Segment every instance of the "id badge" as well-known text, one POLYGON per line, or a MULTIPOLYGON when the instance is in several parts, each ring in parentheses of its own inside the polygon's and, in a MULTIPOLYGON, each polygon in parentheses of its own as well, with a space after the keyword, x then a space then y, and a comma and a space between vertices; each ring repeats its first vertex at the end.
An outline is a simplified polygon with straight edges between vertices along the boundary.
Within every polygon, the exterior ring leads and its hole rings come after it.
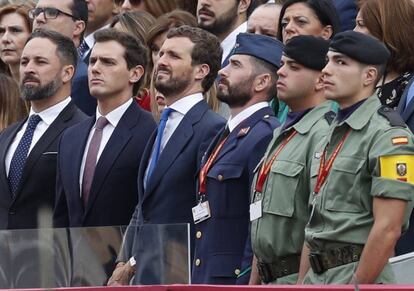
POLYGON ((261 217, 262 217, 262 200, 259 200, 255 202, 250 204, 250 221, 253 221, 261 217))
POLYGON ((192 212, 195 225, 210 218, 211 216, 210 208, 209 205, 208 201, 204 201, 206 202, 201 202, 196 206, 192 208, 192 212))

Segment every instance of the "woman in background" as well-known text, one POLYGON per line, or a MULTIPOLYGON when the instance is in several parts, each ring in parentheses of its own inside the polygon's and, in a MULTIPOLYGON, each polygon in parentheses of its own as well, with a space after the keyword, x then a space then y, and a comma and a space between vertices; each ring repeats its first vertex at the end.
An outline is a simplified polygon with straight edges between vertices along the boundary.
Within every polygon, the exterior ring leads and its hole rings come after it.
POLYGON ((377 92, 382 104, 394 109, 398 107, 402 94, 406 87, 409 81, 414 75, 414 43, 412 39, 414 35, 414 2, 411 0, 367 0, 361 2, 361 8, 356 19, 356 26, 354 30, 371 35, 382 41, 392 53, 387 65, 384 76, 379 82, 377 86, 377 92))
POLYGON ((25 103, 20 97, 19 89, 16 81, 9 76, 4 74, 0 74, 0 132, 2 131, 10 125, 22 119, 27 116, 28 112, 28 108, 25 103))

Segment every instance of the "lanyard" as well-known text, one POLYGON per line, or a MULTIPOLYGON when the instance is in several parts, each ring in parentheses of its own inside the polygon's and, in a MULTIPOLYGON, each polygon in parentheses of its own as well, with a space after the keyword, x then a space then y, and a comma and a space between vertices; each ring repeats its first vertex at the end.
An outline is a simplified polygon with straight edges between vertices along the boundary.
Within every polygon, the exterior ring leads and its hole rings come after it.
POLYGON ((228 137, 225 138, 225 139, 220 142, 220 143, 215 149, 208 159, 206 163, 202 168, 199 175, 199 193, 205 194, 206 192, 206 179, 208 171, 210 170, 214 161, 217 157, 228 137))
POLYGON ((263 187, 266 180, 270 171, 272 165, 277 157, 283 149, 297 133, 297 131, 293 130, 290 134, 283 142, 276 151, 268 162, 264 162, 259 174, 255 188, 256 192, 258 192, 262 193, 263 187))
POLYGON ((352 129, 349 129, 342 138, 339 143, 334 150, 334 151, 328 161, 325 164, 326 155, 329 144, 326 145, 322 155, 321 157, 317 180, 314 190, 314 194, 318 194, 322 186, 325 182, 330 171, 332 167, 333 163, 340 151, 343 146, 346 139, 350 133, 352 129))

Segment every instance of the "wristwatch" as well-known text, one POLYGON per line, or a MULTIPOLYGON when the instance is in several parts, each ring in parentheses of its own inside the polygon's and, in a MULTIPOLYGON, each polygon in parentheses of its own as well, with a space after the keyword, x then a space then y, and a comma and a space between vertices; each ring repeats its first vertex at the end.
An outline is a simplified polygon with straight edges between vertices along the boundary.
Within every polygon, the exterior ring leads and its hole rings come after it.
POLYGON ((136 265, 136 261, 133 255, 129 260, 129 263, 131 267, 134 267, 136 265))

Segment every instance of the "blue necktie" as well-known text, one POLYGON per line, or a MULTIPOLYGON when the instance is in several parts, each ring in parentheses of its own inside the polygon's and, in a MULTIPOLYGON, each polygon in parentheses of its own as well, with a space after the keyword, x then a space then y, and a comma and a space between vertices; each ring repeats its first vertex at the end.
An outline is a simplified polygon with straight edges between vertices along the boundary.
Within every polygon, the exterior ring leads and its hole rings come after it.
POLYGON ((8 179, 11 192, 14 198, 15 194, 16 195, 26 161, 30 146, 31 146, 33 135, 37 125, 41 121, 41 117, 38 115, 31 115, 29 119, 28 124, 24 133, 19 143, 13 156, 11 161, 8 179))
POLYGON ((171 108, 166 107, 163 111, 161 115, 160 121, 158 126, 157 135, 155 140, 154 147, 151 158, 151 163, 150 163, 147 175, 147 180, 148 182, 149 178, 154 170, 159 158, 161 147, 161 143, 163 134, 168 118, 169 114, 174 110, 171 108))
POLYGON ((85 54, 89 49, 89 47, 85 40, 84 39, 80 45, 77 50, 78 50, 78 54, 79 58, 80 59, 82 60, 85 54))

